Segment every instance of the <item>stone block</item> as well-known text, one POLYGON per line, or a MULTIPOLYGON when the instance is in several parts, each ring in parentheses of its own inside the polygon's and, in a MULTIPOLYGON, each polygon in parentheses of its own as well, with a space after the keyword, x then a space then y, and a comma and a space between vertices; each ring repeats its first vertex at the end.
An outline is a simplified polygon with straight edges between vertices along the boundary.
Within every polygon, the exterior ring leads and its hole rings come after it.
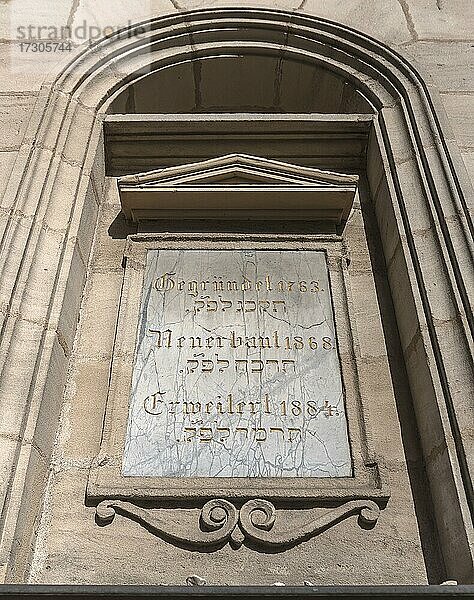
POLYGON ((354 313, 353 317, 354 319, 353 326, 355 330, 354 340, 357 344, 361 358, 376 357, 386 356, 386 349, 382 333, 382 327, 376 293, 372 274, 367 273, 365 274, 355 274, 351 275, 350 281, 352 301, 354 313))
MULTIPOLYGON (((466 209, 458 207, 457 203, 453 201, 453 206, 446 210, 443 205, 443 210, 446 215, 446 220, 451 221, 451 220, 462 219, 458 213, 466 211, 472 213, 472 202, 468 201, 471 194, 471 190, 474 190, 474 172, 470 165, 470 155, 474 160, 474 149, 465 149, 461 152, 458 145, 455 141, 447 141, 447 149, 453 165, 453 173, 461 186, 465 200, 466 205, 466 209)), ((438 177, 436 181, 441 190, 448 190, 451 195, 453 193, 445 180, 444 182, 438 177)), ((427 149, 427 155, 430 160, 436 151, 433 147, 433 149, 427 149)))
MULTIPOLYGON (((172 69, 163 69, 129 87, 127 92, 123 93, 122 98, 124 103, 121 108, 119 104, 114 108, 114 112, 161 113, 167 113, 192 112, 196 107, 199 92, 194 87, 200 86, 199 75, 206 61, 189 61, 176 66, 172 69), (150 82, 153 82, 153 93, 150 93, 150 82)), ((226 79, 225 86, 229 85, 226 79)))
MULTIPOLYGON (((70 98, 69 94, 52 93, 48 101, 40 122, 39 135, 42 141, 42 147, 49 150, 52 154, 59 150, 60 142, 64 142, 64 138, 67 134, 67 126, 70 121, 70 114, 68 114, 68 108, 70 104, 70 98)), ((30 132, 35 136, 37 132, 30 132)))
MULTIPOLYGON (((35 148, 31 153, 32 148, 30 144, 24 144, 19 149, 17 159, 14 164, 5 193, 11 197, 17 214, 16 218, 23 227, 31 228, 31 220, 41 212, 38 205, 45 179, 52 168, 51 163, 52 152, 48 150, 35 148), (24 178, 23 173, 30 159, 32 154, 37 160, 34 171, 29 177, 24 178)), ((12 234, 12 237, 17 234, 12 234)), ((44 208, 42 204, 41 209, 44 208)))
POLYGON ((48 227, 56 231, 60 231, 65 232, 70 224, 73 214, 73 210, 78 192, 78 185, 81 175, 81 168, 77 163, 72 164, 68 162, 61 156, 56 156, 53 160, 53 164, 52 169, 57 168, 56 172, 47 183, 47 193, 49 193, 49 200, 47 208, 45 212, 44 221, 48 227), (54 202, 54 194, 61 195, 62 202, 54 202))
POLYGON ((52 303, 51 295, 55 289, 56 283, 56 271, 59 267, 64 241, 63 235, 54 231, 36 228, 38 235, 35 248, 28 251, 34 254, 33 262, 29 274, 28 284, 25 289, 19 310, 22 317, 30 321, 44 323, 48 310, 52 303))
POLYGON ((81 0, 72 16, 72 30, 74 40, 78 43, 96 39, 105 35, 109 35, 120 28, 163 14, 169 14, 177 11, 171 3, 165 0, 118 0, 112 4, 103 1, 89 0, 81 0))
MULTIPOLYGON (((431 212, 426 202, 426 196, 429 192, 429 190, 425 193, 424 188, 425 184, 420 165, 417 160, 412 159, 397 165, 396 169, 401 190, 401 197, 400 204, 403 204, 408 222, 407 228, 414 233, 427 232, 432 226, 431 212)), ((395 203, 399 200, 395 197, 395 203)), ((400 206, 400 213, 403 211, 400 206)))
POLYGON ((382 180, 385 175, 385 163, 382 154, 384 151, 382 141, 378 139, 374 125, 369 132, 369 140, 367 150, 367 172, 366 174, 369 186, 370 193, 373 199, 375 198, 382 180))
POLYGON ((382 455, 389 465, 395 462, 403 463, 403 456, 400 431, 397 418, 394 400, 394 395, 387 358, 383 356, 375 357, 366 356, 357 362, 360 390, 364 408, 364 421, 367 428, 367 435, 372 452, 382 455), (393 427, 380 427, 381 423, 387 422, 388 419, 393 423, 393 427))
POLYGON ((110 360, 94 361, 85 360, 77 362, 74 370, 70 375, 66 390, 66 405, 62 419, 61 440, 63 460, 68 464, 72 462, 84 465, 99 453, 102 430, 103 416, 108 389, 110 366, 110 360))
POLYGON ((103 132, 103 128, 102 127, 99 136, 97 152, 94 157, 91 170, 91 178, 92 182, 98 202, 101 202, 105 188, 106 176, 105 151, 105 144, 103 132))
MULTIPOLYGON (((340 113, 344 97, 344 79, 328 70, 300 62, 286 60, 277 65, 278 73, 275 69, 275 82, 279 81, 279 86, 276 90, 279 94, 276 99, 278 105, 284 112, 340 113)), ((263 82, 265 86, 270 88, 275 87, 263 82)), ((257 77, 258 70, 254 73, 257 77)))
POLYGON ((63 396, 68 364, 68 357, 65 355, 64 350, 55 332, 48 332, 48 341, 51 346, 48 368, 45 378, 44 386, 41 400, 37 399, 39 407, 35 430, 33 436, 33 442, 35 446, 47 460, 49 460, 57 434, 59 423, 59 417, 63 404, 63 396))
POLYGON ((474 126, 472 117, 473 109, 473 94, 447 94, 445 93, 440 95, 444 105, 454 133, 455 138, 459 146, 463 149, 470 149, 474 148, 474 126))
POLYGON ((384 254, 381 250, 380 243, 380 234, 372 201, 368 197, 367 191, 365 188, 362 194, 364 199, 362 208, 358 209, 354 208, 352 215, 346 226, 345 234, 350 255, 350 261, 349 270, 351 274, 373 273, 375 275, 384 276, 386 272, 386 262, 384 254))
POLYGON ((240 99, 245 98, 246 110, 253 111, 264 110, 275 105, 275 82, 277 78, 278 59, 274 57, 259 56, 250 58, 252 67, 249 72, 247 62, 235 57, 226 58, 219 61, 206 60, 201 62, 200 86, 202 106, 216 109, 243 110, 240 99))
MULTIPOLYGON (((473 399, 465 392, 472 383, 472 377, 468 360, 460 360, 459 356, 452 354, 445 362, 446 371, 451 375, 451 385, 450 390, 452 395, 458 397, 457 407, 466 417, 464 420, 465 424, 470 423, 471 429, 474 424, 472 419, 473 399)), ((459 321, 450 321, 448 322, 435 323, 435 332, 442 345, 446 348, 458 348, 464 350, 468 342, 459 321)))
POLYGON ((415 152, 413 143, 405 124, 405 118, 399 106, 394 107, 383 107, 379 114, 379 119, 382 119, 390 136, 390 148, 386 151, 392 153, 394 161, 398 164, 405 162, 413 158, 415 152))
POLYGON ((405 3, 407 15, 419 39, 440 40, 468 40, 472 38, 472 33, 474 29, 474 13, 464 0, 405 0, 405 3))
POLYGON ((97 235, 93 262, 91 266, 93 270, 102 272, 109 271, 113 271, 122 273, 122 266, 123 254, 125 247, 127 235, 135 232, 136 226, 131 227, 125 220, 125 218, 119 206, 102 204, 99 216, 99 225, 97 229, 97 235))
POLYGON ((66 138, 64 142, 64 146, 61 151, 63 157, 67 160, 81 164, 83 163, 89 144, 94 138, 92 133, 96 116, 93 111, 73 100, 68 110, 74 110, 74 120, 77 125, 69 128, 66 138))
POLYGON ((15 463, 15 459, 19 444, 18 440, 11 436, 0 435, 0 504, 4 507, 8 486, 10 479, 12 467, 15 463))
MULTIPOLYGON (((8 211, 3 209, 0 206, 0 237, 3 237, 5 234, 7 229, 10 222, 10 216, 8 211)), ((0 302, 0 312, 5 305, 3 298, 0 302)), ((4 294, 1 294, 1 297, 4 297, 4 294)))
POLYGON ((0 212, 7 211, 11 207, 13 200, 10 196, 6 197, 4 194, 6 185, 12 171, 15 160, 17 156, 17 150, 11 151, 0 151, 0 212))
POLYGON ((423 334, 418 334, 413 340, 409 347, 404 349, 405 362, 417 418, 418 426, 424 445, 424 453, 430 453, 445 444, 440 427, 442 420, 439 410, 433 410, 433 398, 437 392, 430 369, 431 363, 427 341, 429 337, 427 331, 423 329, 423 334))
MULTIPOLYGON (((53 71, 54 67, 63 57, 63 53, 44 53, 40 54, 29 51, 26 43, 6 41, 0 41, 0 93, 12 93, 39 92, 41 86, 49 72, 53 71)), ((0 9, 6 4, 0 4, 0 9)))
POLYGON ((4 531, 4 539, 12 542, 12 550, 7 577, 7 581, 25 581, 27 577, 24 566, 34 551, 36 539, 36 533, 40 520, 39 508, 42 502, 49 472, 49 456, 45 456, 38 448, 27 443, 22 445, 16 468, 16 479, 24 484, 20 490, 16 489, 10 501, 14 511, 18 507, 16 523, 8 522, 4 531))
POLYGON ((417 313, 417 306, 410 280, 409 273, 409 268, 407 264, 400 243, 396 248, 392 260, 387 266, 388 277, 399 330, 402 348, 406 349, 420 330, 420 325, 417 313))
MULTIPOLYGON (((61 463, 60 454, 55 454, 54 474, 51 478, 43 506, 41 520, 37 528, 37 540, 34 554, 31 561, 31 569, 28 576, 28 583, 39 583, 40 576, 46 581, 51 569, 54 553, 54 549, 61 539, 65 541, 75 526, 79 532, 79 522, 87 520, 82 511, 91 514, 94 508, 85 508, 82 503, 77 505, 74 498, 80 498, 86 484, 87 474, 86 470, 61 463), (57 525, 52 521, 59 517, 57 525)), ((75 547, 78 548, 81 536, 76 536, 75 547)), ((66 545, 63 552, 66 554, 66 545)))
POLYGON ((473 151, 466 151, 462 153, 462 159, 466 168, 466 169, 471 181, 471 183, 474 187, 474 148, 473 151))
MULTIPOLYGON (((466 207, 468 212, 471 204, 469 199, 471 195, 472 184, 460 151, 455 142, 447 142, 447 148, 454 170, 449 173, 450 179, 447 179, 443 176, 446 171, 440 169, 449 169, 449 167, 443 166, 439 158, 438 150, 434 148, 426 148, 426 158, 434 164, 440 164, 440 168, 431 170, 431 174, 441 210, 441 217, 442 221, 446 221, 451 233, 451 239, 455 247, 460 240, 456 232, 456 227, 460 225, 465 219, 465 209, 455 190, 454 181, 458 181, 463 192, 466 207), (451 174, 453 182, 450 184, 451 174)), ((462 260, 460 256, 456 256, 458 260, 462 260)))
POLYGON ((114 339, 117 315, 123 276, 121 272, 93 272, 89 277, 85 292, 85 299, 82 309, 79 340, 77 350, 80 355, 99 358, 111 356, 114 339))
POLYGON ((414 240, 416 247, 423 274, 423 278, 431 308, 431 315, 435 322, 444 322, 455 319, 459 316, 459 310, 453 294, 448 285, 444 282, 443 275, 445 267, 438 253, 438 242, 437 237, 432 229, 425 232, 415 233, 414 240))
POLYGON ((2 134, 0 144, 0 150, 9 151, 13 151, 18 149, 22 141, 31 114, 34 108, 36 96, 28 94, 25 95, 21 94, 0 95, 0 120, 2 123, 2 134))
POLYGON ((86 275, 86 266, 76 243, 72 252, 72 257, 62 303, 58 326, 58 331, 67 354, 71 352, 77 325, 79 318, 79 312, 86 275))
POLYGON ((401 228, 397 219, 397 209, 393 205, 392 201, 396 198, 395 193, 391 191, 386 179, 384 178, 377 193, 374 198, 374 207, 386 264, 389 264, 396 250, 400 243, 401 239, 405 239, 405 235, 401 228))
POLYGON ((93 241, 96 231, 96 227, 99 209, 98 207, 98 203, 92 181, 89 181, 85 197, 82 211, 77 232, 77 242, 81 255, 86 266, 88 265, 89 258, 93 241))
POLYGON ((29 394, 31 380, 24 375, 31 371, 32 364, 38 351, 44 328, 38 324, 31 323, 27 321, 11 317, 8 322, 9 328, 12 320, 15 327, 10 345, 10 351, 15 358, 15 364, 13 365, 11 359, 5 361, 4 372, 0 387, 1 397, 1 412, 3 417, 0 423, 0 434, 16 437, 19 433, 21 424, 29 394))
POLYGON ((291 8, 309 15, 321 17, 345 24, 372 36, 375 34, 380 41, 390 44, 401 44, 412 39, 413 37, 400 3, 389 0, 381 0, 375 3, 370 0, 347 0, 343 2, 328 2, 324 0, 293 0, 291 8))
POLYGON ((67 25, 74 2, 70 0, 43 0, 34 4, 20 0, 10 0, 0 5, 0 38, 7 40, 32 40, 57 38, 62 28, 67 25))
POLYGON ((350 255, 349 273, 353 274, 370 272, 371 268, 370 260, 368 260, 368 251, 365 225, 363 218, 361 208, 353 208, 344 230, 344 235, 346 239, 350 255))
POLYGON ((404 47, 404 54, 415 59, 431 76, 434 83, 440 92, 447 91, 468 92, 474 90, 474 42, 463 41, 443 42, 434 40, 430 41, 421 40, 404 47))

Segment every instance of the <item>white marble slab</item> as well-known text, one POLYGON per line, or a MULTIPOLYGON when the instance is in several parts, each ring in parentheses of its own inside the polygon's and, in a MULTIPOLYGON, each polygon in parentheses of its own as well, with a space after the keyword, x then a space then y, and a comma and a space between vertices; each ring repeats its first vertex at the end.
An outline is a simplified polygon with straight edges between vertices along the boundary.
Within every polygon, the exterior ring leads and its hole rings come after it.
POLYGON ((325 253, 314 251, 203 251, 155 250, 148 252, 122 471, 124 476, 255 477, 348 477, 352 471, 342 386, 325 253))

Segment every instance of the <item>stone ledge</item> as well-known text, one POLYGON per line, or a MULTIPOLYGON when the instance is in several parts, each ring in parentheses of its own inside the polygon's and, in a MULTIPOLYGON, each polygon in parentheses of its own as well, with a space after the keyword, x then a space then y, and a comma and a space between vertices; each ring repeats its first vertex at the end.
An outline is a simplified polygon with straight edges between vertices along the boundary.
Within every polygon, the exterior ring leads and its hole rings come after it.
POLYGON ((134 586, 106 585, 102 586, 70 585, 0 585, 0 600, 19 600, 23 598, 30 598, 50 600, 59 600, 72 597, 80 597, 92 600, 106 600, 114 598, 123 598, 127 600, 136 600, 144 598, 160 598, 168 600, 179 600, 190 598, 208 599, 224 597, 228 600, 247 600, 258 599, 279 600, 306 598, 340 600, 348 598, 356 598, 360 600, 369 600, 376 598, 387 600, 403 600, 410 597, 428 600, 442 598, 461 598, 470 599, 474 598, 474 586, 441 585, 423 586, 254 586, 196 586, 134 586))

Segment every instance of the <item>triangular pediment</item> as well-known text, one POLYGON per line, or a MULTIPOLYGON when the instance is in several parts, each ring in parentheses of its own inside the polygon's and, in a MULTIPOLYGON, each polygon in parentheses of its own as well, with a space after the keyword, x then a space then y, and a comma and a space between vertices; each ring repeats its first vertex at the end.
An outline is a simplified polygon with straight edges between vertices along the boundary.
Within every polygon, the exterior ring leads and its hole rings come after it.
POLYGON ((119 179, 119 188, 131 186, 149 187, 166 186, 204 186, 227 185, 261 185, 328 186, 353 184, 357 183, 357 176, 336 173, 243 154, 231 154, 225 156, 188 164, 165 168, 123 177, 119 179))
POLYGON ((137 221, 156 219, 248 219, 255 218, 269 220, 325 220, 340 224, 347 219, 357 187, 358 176, 327 171, 244 154, 231 154, 217 158, 125 176, 117 180, 123 212, 130 219, 137 221))

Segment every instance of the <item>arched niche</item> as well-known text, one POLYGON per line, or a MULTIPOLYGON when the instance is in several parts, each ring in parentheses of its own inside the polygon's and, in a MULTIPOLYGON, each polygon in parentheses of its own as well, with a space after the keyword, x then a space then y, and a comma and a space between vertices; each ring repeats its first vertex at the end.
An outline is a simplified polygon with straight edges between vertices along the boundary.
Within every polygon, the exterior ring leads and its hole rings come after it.
POLYGON ((350 81, 340 74, 308 61, 256 53, 252 54, 223 56, 189 60, 153 72, 132 83, 115 97, 108 109, 108 114, 121 113, 233 113, 237 112, 256 113, 373 113, 373 108, 350 81))
POLYGON ((61 406, 63 387, 73 341, 97 212, 105 180, 102 124, 107 113, 170 110, 173 98, 158 96, 155 103, 145 99, 149 76, 187 87, 194 103, 190 110, 184 102, 178 111, 235 110, 243 104, 245 111, 374 113, 368 137, 365 169, 377 219, 430 487, 436 521, 448 578, 468 582, 472 576, 472 556, 469 549, 472 502, 471 460, 474 455, 466 445, 472 395, 471 346, 471 222, 467 206, 469 185, 460 165, 459 156, 441 109, 436 109, 437 95, 407 60, 370 37, 328 21, 276 11, 255 9, 197 11, 153 20, 125 29, 79 51, 55 78, 44 85, 5 194, 10 214, 2 229, 1 264, 5 311, 1 347, 3 360, 2 385, 10 419, 6 432, 14 441, 2 467, 9 475, 3 491, 6 501, 3 520, 3 552, 9 557, 8 580, 22 580, 27 569, 61 406), (315 79, 336 90, 339 100, 333 110, 330 93, 315 93, 303 106, 293 94, 284 100, 288 88, 257 88, 266 100, 225 99, 219 73, 230 68, 241 75, 252 61, 260 61, 271 82, 276 72, 302 78, 304 90, 315 79), (200 77, 210 64, 212 94, 204 100, 200 77))

